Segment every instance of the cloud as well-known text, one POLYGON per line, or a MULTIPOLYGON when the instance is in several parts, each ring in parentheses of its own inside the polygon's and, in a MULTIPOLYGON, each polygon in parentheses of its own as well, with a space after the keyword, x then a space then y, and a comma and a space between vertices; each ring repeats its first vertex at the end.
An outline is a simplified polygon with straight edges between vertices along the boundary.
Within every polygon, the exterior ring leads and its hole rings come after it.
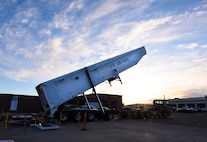
POLYGON ((198 96, 203 97, 207 95, 206 93, 207 91, 205 88, 201 88, 197 89, 193 89, 187 90, 183 90, 183 94, 185 95, 181 96, 185 98, 193 97, 197 97, 198 96))
MULTIPOLYGON (((0 75, 10 78, 17 81, 26 83, 35 82, 35 84, 51 79, 76 70, 128 51, 144 45, 147 51, 147 55, 134 67, 120 74, 123 84, 121 86, 119 82, 112 82, 113 87, 109 87, 109 84, 103 83, 97 86, 97 92, 119 94, 123 95, 124 102, 146 100, 156 98, 163 98, 164 94, 167 98, 177 96, 185 96, 188 94, 195 94, 194 96, 202 94, 206 87, 207 57, 206 46, 206 36, 207 28, 205 28, 207 23, 206 19, 207 14, 205 1, 192 4, 186 9, 171 11, 162 10, 162 2, 158 2, 152 0, 147 2, 134 0, 126 1, 98 1, 94 2, 82 0, 72 1, 56 1, 25 1, 17 5, 13 3, 13 9, 8 18, 0 20, 0 54, 1 58, 0 63, 0 75)), ((0 8, 3 14, 4 10, 0 8)))
MULTIPOLYGON (((1 28, 1 34, 4 39, 3 44, 6 48, 1 52, 5 53, 4 58, 0 63, 12 70, 1 69, 2 74, 17 80, 25 80, 30 79, 43 81, 72 71, 122 53, 134 48, 145 45, 149 52, 149 56, 142 63, 144 67, 154 72, 154 75, 159 72, 160 77, 162 72, 167 79, 167 73, 172 75, 170 82, 177 82, 173 79, 182 72, 181 70, 185 68, 186 74, 190 74, 190 68, 196 65, 190 63, 186 65, 186 61, 190 59, 188 54, 184 54, 187 58, 181 58, 181 53, 178 55, 170 54, 176 58, 169 58, 169 54, 164 52, 164 48, 159 48, 177 42, 175 47, 197 49, 201 44, 194 41, 186 43, 186 40, 190 39, 196 40, 198 33, 206 30, 202 28, 207 24, 205 20, 203 20, 206 16, 206 11, 200 8, 196 8, 193 12, 175 13, 154 13, 150 18, 146 18, 142 13, 152 6, 153 1, 148 2, 138 1, 131 1, 126 3, 122 1, 102 1, 88 5, 83 1, 75 1, 66 3, 59 10, 59 7, 47 21, 43 19, 44 11, 37 7, 19 8, 18 11, 9 22, 4 24, 1 28), (174 74, 169 71, 164 74, 168 69, 177 70, 174 74), (153 53, 156 49, 157 54, 153 53), (195 24, 199 26, 194 27, 195 24), (151 67, 145 66, 150 65, 151 67)), ((199 62, 204 61, 193 53, 190 53, 194 57, 193 61, 199 62)), ((167 80, 163 79, 162 85, 167 80)), ((206 44, 202 44, 203 50, 206 44)), ((57 5, 61 4, 56 2, 57 5)))
POLYGON ((58 29, 66 31, 69 30, 75 26, 74 23, 77 22, 76 15, 74 14, 77 14, 82 9, 84 4, 82 0, 76 0, 78 1, 74 1, 70 3, 65 3, 65 5, 62 9, 58 10, 52 18, 52 20, 49 24, 48 22, 48 28, 51 29, 57 28, 58 29))
POLYGON ((207 44, 203 44, 205 45, 201 45, 201 48, 207 48, 207 44))
POLYGON ((59 28, 64 30, 69 29, 69 25, 70 23, 68 18, 67 15, 63 16, 56 15, 53 20, 53 27, 55 28, 59 28))
POLYGON ((189 44, 182 44, 178 45, 178 48, 183 48, 192 49, 198 47, 198 44, 196 43, 191 43, 189 44))
POLYGON ((80 10, 81 9, 82 9, 84 5, 84 1, 82 0, 76 0, 78 1, 73 1, 68 7, 68 11, 72 11, 76 9, 80 10))
POLYGON ((48 41, 48 51, 50 51, 52 56, 60 56, 61 53, 66 52, 63 46, 63 39, 59 37, 57 37, 48 41))
POLYGON ((119 2, 115 0, 116 1, 101 1, 103 2, 99 5, 101 6, 96 7, 94 11, 90 14, 88 15, 90 16, 87 16, 86 20, 91 21, 93 21, 99 18, 107 15, 115 11, 124 5, 122 4, 124 3, 119 2))

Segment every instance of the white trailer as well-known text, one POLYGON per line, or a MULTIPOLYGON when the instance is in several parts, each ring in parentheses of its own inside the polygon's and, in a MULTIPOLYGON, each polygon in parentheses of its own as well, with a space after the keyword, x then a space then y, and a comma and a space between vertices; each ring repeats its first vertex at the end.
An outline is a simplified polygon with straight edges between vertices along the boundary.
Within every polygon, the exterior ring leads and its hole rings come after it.
POLYGON ((80 94, 82 94, 86 97, 84 94, 84 92, 91 88, 93 89, 93 92, 96 96, 100 106, 104 114, 104 110, 98 95, 97 95, 95 90, 95 86, 107 80, 110 82, 117 79, 121 81, 119 74, 120 73, 133 66, 137 64, 140 60, 146 53, 145 47, 141 47, 125 53, 109 59, 103 61, 84 68, 78 70, 67 74, 56 78, 45 82, 40 84, 36 87, 36 89, 38 93, 42 104, 44 109, 46 112, 50 111, 50 116, 53 116, 58 107, 59 106, 65 102, 75 97, 80 94))

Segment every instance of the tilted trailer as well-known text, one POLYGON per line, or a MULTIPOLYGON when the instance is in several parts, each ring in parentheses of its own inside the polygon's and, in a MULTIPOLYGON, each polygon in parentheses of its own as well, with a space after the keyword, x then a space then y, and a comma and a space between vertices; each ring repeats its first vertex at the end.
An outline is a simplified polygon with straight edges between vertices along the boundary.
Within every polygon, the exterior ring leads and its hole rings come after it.
MULTIPOLYGON (((90 112, 90 110, 89 103, 87 99, 86 95, 84 95, 84 92, 92 88, 92 92, 96 97, 101 109, 102 113, 104 117, 107 115, 105 112, 100 99, 97 93, 96 94, 95 86, 105 81, 108 81, 111 85, 111 81, 115 80, 119 80, 121 83, 121 80, 119 76, 120 73, 137 64, 140 60, 146 53, 145 47, 141 47, 125 53, 106 60, 100 62, 92 65, 67 74, 53 79, 40 84, 36 87, 38 94, 45 112, 49 112, 51 118, 52 117, 53 117, 59 106, 66 102, 67 101, 79 95, 79 94, 83 94, 85 98, 87 104, 90 112)), ((84 114, 79 114, 80 116, 84 114)))

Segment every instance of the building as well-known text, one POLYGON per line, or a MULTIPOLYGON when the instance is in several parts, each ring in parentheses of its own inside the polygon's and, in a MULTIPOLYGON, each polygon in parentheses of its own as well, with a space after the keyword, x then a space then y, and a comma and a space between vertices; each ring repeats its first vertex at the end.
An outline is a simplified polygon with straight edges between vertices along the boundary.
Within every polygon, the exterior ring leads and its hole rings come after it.
POLYGON ((169 100, 170 104, 171 108, 172 107, 180 108, 184 106, 193 107, 197 107, 202 108, 207 107, 207 96, 203 97, 199 97, 191 98, 184 98, 180 99, 180 98, 171 99, 169 100))
MULTIPOLYGON (((40 100, 38 96, 21 95, 13 94, 0 94, 0 113, 3 112, 11 111, 12 101, 15 97, 16 101, 16 104, 15 111, 23 113, 35 113, 42 112, 44 111, 40 100)), ((116 109, 120 110, 122 107, 122 96, 118 95, 102 94, 98 94, 102 103, 102 105, 107 107, 116 109)), ((66 103, 73 104, 78 106, 86 104, 85 98, 82 96, 78 96, 66 102, 66 103)), ((93 94, 89 94, 91 95, 86 95, 88 99, 89 102, 94 102, 92 103, 98 102, 96 96, 93 94)))
POLYGON ((3 112, 11 111, 10 110, 13 98, 16 98, 17 99, 16 106, 16 111, 18 112, 25 113, 29 113, 42 112, 43 110, 41 103, 38 96, 28 96, 24 95, 10 94, 0 94, 0 113, 3 112))

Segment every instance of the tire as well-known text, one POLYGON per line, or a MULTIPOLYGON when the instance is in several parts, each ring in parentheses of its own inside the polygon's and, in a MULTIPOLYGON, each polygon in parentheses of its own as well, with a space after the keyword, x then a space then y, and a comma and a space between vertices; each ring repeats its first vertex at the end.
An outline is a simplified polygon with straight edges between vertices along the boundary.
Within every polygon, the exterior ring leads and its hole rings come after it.
POLYGON ((94 113, 92 112, 88 112, 87 116, 87 120, 90 121, 94 121, 95 117, 94 113))
POLYGON ((67 122, 69 119, 68 115, 64 113, 62 115, 61 122, 67 122))
POLYGON ((81 113, 79 112, 80 113, 75 113, 74 118, 75 121, 81 121, 82 119, 83 118, 81 113))
POLYGON ((106 113, 105 120, 112 120, 113 118, 113 114, 109 112, 110 113, 106 113))
POLYGON ((121 115, 122 119, 127 119, 129 116, 127 112, 125 111, 123 111, 121 115))

